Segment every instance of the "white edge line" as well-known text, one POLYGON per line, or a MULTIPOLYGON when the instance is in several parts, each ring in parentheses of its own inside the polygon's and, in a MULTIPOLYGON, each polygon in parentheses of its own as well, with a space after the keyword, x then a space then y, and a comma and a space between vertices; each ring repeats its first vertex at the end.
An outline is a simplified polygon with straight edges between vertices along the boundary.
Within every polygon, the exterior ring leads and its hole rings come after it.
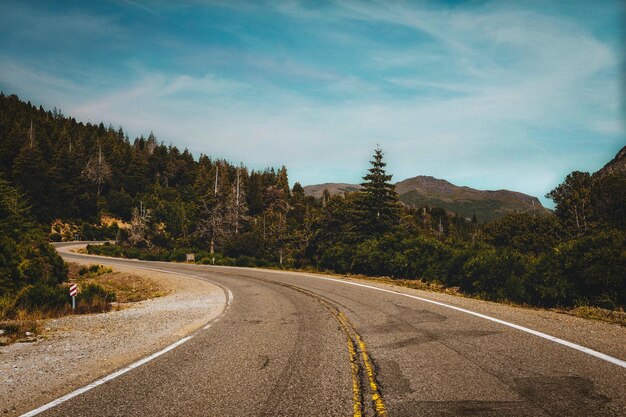
POLYGON ((86 392, 122 375, 138 367, 147 363, 160 356, 181 345, 194 337, 193 335, 184 338, 151 355, 133 363, 117 371, 76 390, 44 405, 38 408, 21 415, 20 417, 27 417, 34 416, 54 407, 86 392))
MULTIPOLYGON (((579 351, 624 368, 626 368, 626 361, 614 357, 557 337, 544 333, 519 325, 469 310, 440 302, 409 294, 350 281, 297 272, 268 270, 255 268, 248 268, 250 269, 262 272, 272 272, 272 273, 297 275, 342 283, 344 284, 357 286, 394 294, 414 299, 448 308, 471 315, 516 329, 573 349, 579 351)), ((247 268, 220 266, 220 268, 246 270, 247 268)))
MULTIPOLYGON (((519 325, 459 307, 432 300, 425 298, 387 289, 351 281, 298 272, 269 270, 254 268, 249 268, 261 272, 270 272, 280 274, 287 274, 296 275, 336 282, 375 290, 398 295, 429 303, 454 310, 490 321, 522 331, 584 353, 624 368, 626 368, 626 361, 594 350, 578 344, 541 332, 519 325)), ((248 268, 220 266, 222 268, 245 270, 248 268)))
POLYGON ((205 281, 217 286, 222 289, 225 293, 225 307, 228 308, 232 302, 234 298, 233 294, 232 294, 231 290, 223 286, 219 286, 213 283, 205 277, 184 273, 177 272, 168 270, 154 268, 134 266, 139 269, 148 270, 165 273, 191 277, 205 281))
POLYGON ((376 290, 403 296, 455 310, 516 329, 536 336, 568 347, 622 367, 626 369, 626 361, 608 355, 557 337, 544 333, 522 326, 499 319, 469 310, 463 308, 450 305, 440 302, 420 297, 391 290, 349 281, 307 274, 301 274, 301 275, 314 278, 338 282, 376 290))
MULTIPOLYGON (((157 352, 135 362, 121 369, 110 374, 87 385, 39 407, 21 415, 18 417, 29 417, 37 415, 84 393, 124 374, 138 367, 143 365, 168 352, 188 341, 196 335, 191 335, 185 337, 157 352)), ((144 267, 136 267, 140 269, 149 270, 203 279, 203 277, 171 271, 144 267)), ((232 302, 233 296, 231 291, 227 289, 228 298, 226 302, 227 307, 232 302)), ((213 323, 219 321, 220 314, 202 329, 209 329, 213 323)))

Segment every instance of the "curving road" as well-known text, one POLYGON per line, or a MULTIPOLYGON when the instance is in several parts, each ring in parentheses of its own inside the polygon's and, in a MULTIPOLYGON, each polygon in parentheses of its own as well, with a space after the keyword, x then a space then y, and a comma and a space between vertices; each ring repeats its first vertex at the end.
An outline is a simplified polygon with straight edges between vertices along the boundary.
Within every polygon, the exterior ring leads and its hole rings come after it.
POLYGON ((39 414, 47 416, 301 416, 351 415, 380 416, 624 416, 626 412, 626 348, 618 345, 609 356, 585 351, 528 332, 457 309, 391 291, 303 274, 244 269, 122 260, 63 253, 64 259, 96 262, 111 265, 128 264, 201 277, 221 286, 231 298, 229 307, 220 318, 179 346, 136 368, 39 414))

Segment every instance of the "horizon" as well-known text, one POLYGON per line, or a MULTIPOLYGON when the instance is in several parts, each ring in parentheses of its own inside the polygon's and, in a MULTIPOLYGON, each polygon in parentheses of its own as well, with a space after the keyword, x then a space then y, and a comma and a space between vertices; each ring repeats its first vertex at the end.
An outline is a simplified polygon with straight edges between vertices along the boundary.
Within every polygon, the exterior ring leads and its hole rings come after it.
POLYGON ((611 160, 626 143, 624 116, 624 7, 619 1, 607 1, 600 6, 579 2, 532 2, 522 5, 512 2, 475 2, 443 1, 414 4, 366 2, 274 2, 259 5, 253 2, 186 3, 118 1, 84 4, 7 1, 0 17, 0 90, 49 109, 56 107, 79 122, 121 126, 131 138, 154 133, 158 140, 188 150, 197 158, 201 154, 246 164, 251 170, 286 165, 291 184, 360 183, 377 143, 383 148, 388 170, 396 182, 423 174, 480 190, 508 189, 537 197, 546 208, 555 204, 544 196, 574 170, 595 172, 611 160))

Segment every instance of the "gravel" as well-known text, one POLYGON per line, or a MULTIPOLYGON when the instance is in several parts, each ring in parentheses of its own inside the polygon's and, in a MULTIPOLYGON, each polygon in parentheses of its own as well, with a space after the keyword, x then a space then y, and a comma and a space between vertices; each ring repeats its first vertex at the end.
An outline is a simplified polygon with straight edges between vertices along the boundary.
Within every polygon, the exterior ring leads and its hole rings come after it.
POLYGON ((147 277, 157 282, 167 290, 169 295, 132 304, 127 308, 102 314, 71 316, 47 320, 39 326, 44 329, 33 343, 17 343, 0 348, 0 412, 6 415, 16 415, 52 400, 152 353, 178 340, 201 327, 221 313, 225 302, 224 292, 217 286, 194 278, 127 267, 116 267, 117 270, 147 277))

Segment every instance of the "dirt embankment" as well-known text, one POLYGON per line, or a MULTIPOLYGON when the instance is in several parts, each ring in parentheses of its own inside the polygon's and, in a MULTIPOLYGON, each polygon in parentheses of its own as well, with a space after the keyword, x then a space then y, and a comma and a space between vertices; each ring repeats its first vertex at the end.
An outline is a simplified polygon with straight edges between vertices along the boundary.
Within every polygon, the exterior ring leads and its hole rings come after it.
POLYGON ((128 267, 115 267, 115 271, 126 275, 154 281, 167 295, 134 303, 108 313, 70 316, 47 320, 40 324, 43 330, 34 343, 17 343, 0 348, 0 405, 0 413, 4 415, 17 415, 52 400, 130 363, 154 352, 196 330, 221 313, 225 302, 225 295, 219 287, 198 279, 128 267))

